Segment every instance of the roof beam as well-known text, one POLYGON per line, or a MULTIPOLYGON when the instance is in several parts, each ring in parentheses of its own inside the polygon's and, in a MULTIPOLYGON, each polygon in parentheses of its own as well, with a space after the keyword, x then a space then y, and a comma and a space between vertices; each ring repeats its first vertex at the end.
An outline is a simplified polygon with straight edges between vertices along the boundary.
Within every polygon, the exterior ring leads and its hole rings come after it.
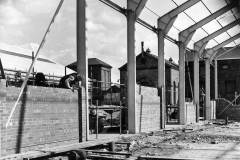
POLYGON ((187 1, 176 8, 170 11, 166 14, 159 18, 158 19, 158 28, 159 28, 165 32, 165 34, 168 33, 177 17, 179 13, 183 12, 184 11, 194 5, 200 1, 202 0, 189 0, 187 1))
POLYGON ((219 44, 212 48, 215 52, 216 51, 222 47, 223 47, 237 39, 240 38, 240 33, 230 38, 219 44))
POLYGON ((219 49, 223 47, 237 39, 240 38, 240 33, 226 40, 220 44, 217 45, 210 49, 207 49, 206 51, 206 55, 209 55, 210 56, 210 60, 212 60, 216 54, 219 49))
POLYGON ((240 19, 237 19, 237 20, 231 23, 220 29, 209 35, 208 36, 203 38, 195 43, 194 44, 194 50, 200 53, 199 54, 200 57, 207 44, 210 40, 214 38, 223 33, 232 28, 240 23, 240 19))
POLYGON ((197 29, 198 29, 204 25, 215 19, 226 12, 232 9, 235 5, 232 3, 228 5, 215 12, 209 16, 201 20, 193 25, 189 27, 183 31, 179 33, 179 39, 182 43, 183 41, 185 45, 187 45, 191 39, 197 29))
POLYGON ((218 58, 225 54, 226 54, 235 49, 239 47, 240 47, 239 45, 237 45, 229 49, 222 48, 224 51, 222 53, 218 54, 220 52, 218 51, 222 49, 219 49, 215 55, 215 56, 212 57, 212 61, 213 59, 218 60, 218 58))

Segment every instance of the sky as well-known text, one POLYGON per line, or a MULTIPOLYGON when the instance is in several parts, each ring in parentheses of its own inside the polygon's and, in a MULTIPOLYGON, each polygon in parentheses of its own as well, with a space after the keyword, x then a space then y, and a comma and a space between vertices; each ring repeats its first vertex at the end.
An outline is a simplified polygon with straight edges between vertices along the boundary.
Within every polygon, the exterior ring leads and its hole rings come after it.
MULTIPOLYGON (((118 68, 127 62, 127 34, 126 17, 97 0, 86 0, 87 4, 86 10, 87 14, 86 24, 87 28, 87 54, 89 58, 95 57, 104 61, 112 66, 112 81, 116 83, 120 75, 118 68)), ((0 0, 0 44, 21 47, 27 49, 32 49, 31 46, 35 46, 39 44, 55 10, 60 0, 0 0)), ((39 54, 49 58, 61 64, 66 65, 76 61, 76 0, 65 0, 56 20, 51 29, 44 46, 39 54)), ((157 35, 136 23, 136 35, 135 39, 136 55, 140 53, 142 40, 145 44, 145 49, 150 48, 152 54, 157 55, 157 35)), ((164 0, 165 3, 159 7, 159 0, 150 0, 146 5, 160 16, 177 6, 170 0, 164 0)), ((176 45, 166 40, 165 41, 165 59, 172 57, 177 64, 178 60, 178 49, 176 45)), ((156 22, 157 16, 148 10, 144 9, 144 10, 139 17, 156 26, 156 22)), ((181 29, 187 28, 183 24, 189 23, 189 25, 194 22, 183 21, 180 19, 173 24, 181 29)), ((126 0, 112 0, 122 6, 126 8, 126 0)), ((176 28, 172 28, 169 34, 176 39, 176 28)), ((202 16, 192 15, 200 19, 207 15, 207 13, 202 16)), ((178 0, 177 3, 180 4, 187 0, 178 0)), ((200 9, 196 5, 195 11, 200 9)), ((221 8, 222 6, 214 6, 221 8)), ((218 0, 219 2, 224 0, 218 0)))

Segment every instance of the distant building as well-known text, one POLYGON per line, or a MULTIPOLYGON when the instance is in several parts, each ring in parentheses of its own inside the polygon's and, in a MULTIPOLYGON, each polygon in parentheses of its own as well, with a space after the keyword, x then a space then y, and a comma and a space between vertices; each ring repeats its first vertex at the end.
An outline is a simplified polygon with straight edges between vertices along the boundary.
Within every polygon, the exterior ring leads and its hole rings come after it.
MULTIPOLYGON (((158 57, 150 53, 150 51, 148 48, 145 52, 143 48, 142 51, 139 55, 136 56, 136 83, 144 86, 155 87, 157 88, 158 80, 158 57)), ((179 73, 179 69, 177 64, 173 62, 174 61, 170 58, 169 60, 165 60, 165 76, 166 96, 166 105, 172 105, 177 104, 178 98, 178 93, 179 73)), ((120 72, 120 83, 123 84, 127 85, 127 63, 125 64, 119 68, 120 72)), ((126 96, 126 88, 123 94, 126 96)))
MULTIPOLYGON (((89 58, 88 61, 88 78, 92 79, 91 80, 89 87, 89 92, 90 92, 89 96, 91 97, 90 101, 90 105, 91 103, 96 104, 96 100, 98 100, 98 104, 100 105, 103 104, 104 98, 104 96, 110 88, 111 86, 111 70, 112 66, 104 62, 99 59, 95 58, 89 58)), ((77 72, 77 66, 76 62, 75 62, 65 66, 77 72)))
MULTIPOLYGON (((94 80, 99 82, 98 87, 100 87, 105 91, 109 89, 110 88, 111 76, 111 70, 112 66, 106 63, 99 59, 95 58, 89 58, 88 61, 88 78, 92 79, 94 82, 94 80)), ((77 72, 77 66, 76 62, 75 62, 66 66, 66 67, 71 69, 77 72)))

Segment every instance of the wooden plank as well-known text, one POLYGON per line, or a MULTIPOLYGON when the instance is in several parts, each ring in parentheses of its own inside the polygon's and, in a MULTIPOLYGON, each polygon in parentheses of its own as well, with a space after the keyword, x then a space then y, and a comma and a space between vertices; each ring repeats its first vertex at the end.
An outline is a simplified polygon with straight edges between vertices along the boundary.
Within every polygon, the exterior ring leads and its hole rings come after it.
POLYGON ((73 150, 82 149, 89 147, 100 145, 112 142, 113 141, 118 141, 119 139, 119 137, 112 137, 112 138, 96 140, 97 141, 90 141, 84 142, 68 145, 56 147, 46 150, 31 151, 24 153, 17 154, 13 154, 8 156, 1 157, 0 160, 13 159, 18 160, 29 159, 42 157, 49 156, 53 154, 58 154, 73 150))

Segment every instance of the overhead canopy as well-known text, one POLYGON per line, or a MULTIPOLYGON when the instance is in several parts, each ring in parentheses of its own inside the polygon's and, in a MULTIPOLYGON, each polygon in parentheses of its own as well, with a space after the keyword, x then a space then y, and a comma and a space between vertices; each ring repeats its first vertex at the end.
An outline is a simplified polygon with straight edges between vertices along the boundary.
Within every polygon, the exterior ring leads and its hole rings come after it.
MULTIPOLYGON (((195 4, 179 14, 178 14, 177 18, 174 23, 172 28, 170 30, 167 35, 173 39, 178 40, 179 33, 183 31, 189 27, 199 22, 209 16, 210 16, 224 7, 233 5, 233 7, 219 16, 196 30, 196 31, 187 47, 190 49, 193 49, 193 44, 196 42, 209 35, 226 26, 240 18, 239 13, 239 4, 240 4, 238 0, 201 0, 195 4)), ((148 0, 139 18, 154 27, 157 26, 157 19, 162 16, 166 14, 172 10, 177 8, 181 5, 190 0, 164 0, 164 3, 159 4, 159 0, 148 0)), ((212 48, 217 45, 218 45, 236 35, 240 33, 240 25, 236 25, 210 40, 206 46, 206 48, 212 48)), ((222 47, 232 47, 240 45, 240 39, 239 38, 222 47)), ((126 8, 126 1, 112 0, 115 3, 124 8, 126 8)))

